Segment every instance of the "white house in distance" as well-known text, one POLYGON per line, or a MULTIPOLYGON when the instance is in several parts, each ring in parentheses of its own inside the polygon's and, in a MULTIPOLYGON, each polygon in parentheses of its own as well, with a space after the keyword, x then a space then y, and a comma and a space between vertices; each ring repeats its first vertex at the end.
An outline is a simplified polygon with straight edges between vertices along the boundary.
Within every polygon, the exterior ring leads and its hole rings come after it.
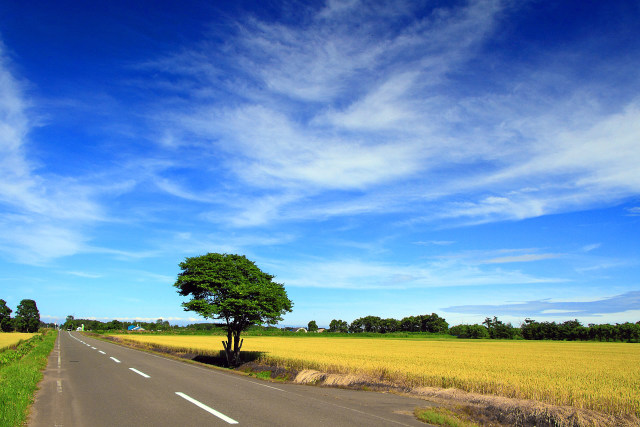
MULTIPOLYGON (((297 332, 295 333, 302 332, 307 333, 308 331, 306 328, 302 327, 285 327, 284 329, 288 331, 297 332)), ((321 333, 325 331, 327 329, 323 328, 318 328, 317 333, 321 333)))

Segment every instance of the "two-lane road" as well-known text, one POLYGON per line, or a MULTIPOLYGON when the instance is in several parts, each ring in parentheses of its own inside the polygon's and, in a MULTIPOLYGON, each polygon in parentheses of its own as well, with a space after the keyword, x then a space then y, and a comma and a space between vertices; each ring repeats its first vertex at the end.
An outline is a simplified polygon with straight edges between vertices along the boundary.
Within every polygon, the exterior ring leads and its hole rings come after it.
POLYGON ((224 425, 237 424, 251 426, 426 426, 412 417, 414 407, 430 405, 427 401, 391 394, 375 393, 287 384, 275 384, 170 359, 63 331, 59 335, 33 406, 29 425, 33 427, 49 426, 183 426, 224 425))

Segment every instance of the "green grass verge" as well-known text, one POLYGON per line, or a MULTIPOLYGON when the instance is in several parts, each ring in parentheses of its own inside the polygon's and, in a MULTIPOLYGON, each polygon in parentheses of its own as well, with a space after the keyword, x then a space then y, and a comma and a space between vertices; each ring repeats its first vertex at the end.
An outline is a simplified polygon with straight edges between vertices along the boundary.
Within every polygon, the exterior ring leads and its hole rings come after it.
POLYGON ((470 420, 467 414, 455 412, 445 408, 439 407, 433 408, 416 408, 414 412, 417 418, 423 422, 439 426, 454 427, 478 427, 478 425, 470 420))
POLYGON ((53 348, 57 334, 55 331, 47 331, 20 344, 16 349, 6 350, 0 354, 4 356, 0 362, 0 427, 11 427, 23 425, 26 419, 29 407, 33 400, 37 385, 43 376, 42 371, 46 366, 48 357, 53 348))

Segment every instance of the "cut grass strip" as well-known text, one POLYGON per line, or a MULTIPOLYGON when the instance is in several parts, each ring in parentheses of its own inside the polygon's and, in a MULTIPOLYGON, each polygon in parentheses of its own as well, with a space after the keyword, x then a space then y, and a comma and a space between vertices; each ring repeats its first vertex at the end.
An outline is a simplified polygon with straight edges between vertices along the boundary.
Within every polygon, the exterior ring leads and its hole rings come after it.
POLYGON ((33 401, 38 382, 43 378, 42 370, 46 367, 48 357, 54 346, 57 334, 55 331, 49 331, 38 335, 23 343, 15 350, 20 354, 23 346, 30 346, 30 351, 0 366, 0 414, 0 427, 10 427, 23 425, 26 419, 28 408, 33 401))
POLYGON ((434 408, 416 408, 414 412, 417 418, 422 421, 434 425, 452 427, 477 427, 479 425, 469 420, 467 416, 463 414, 459 414, 445 408, 439 407, 434 408))

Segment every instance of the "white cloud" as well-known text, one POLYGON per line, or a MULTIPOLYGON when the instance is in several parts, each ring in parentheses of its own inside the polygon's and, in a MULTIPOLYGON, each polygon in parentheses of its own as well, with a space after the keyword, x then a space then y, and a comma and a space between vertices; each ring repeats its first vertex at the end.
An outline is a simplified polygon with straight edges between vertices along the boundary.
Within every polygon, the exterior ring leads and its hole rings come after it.
POLYGON ((158 177, 154 179, 155 185, 161 190, 173 196, 187 200, 206 203, 210 203, 215 201, 215 198, 209 195, 205 195, 191 191, 176 182, 166 178, 158 177))
POLYGON ((539 313, 544 315, 551 314, 558 314, 571 313, 575 311, 570 310, 554 309, 551 309, 547 310, 543 310, 539 313))
POLYGON ((627 211, 629 216, 640 216, 640 207, 631 207, 633 208, 628 208, 627 211))
POLYGON ((453 259, 428 262, 421 265, 405 265, 380 263, 355 259, 336 260, 328 259, 319 259, 293 262, 284 268, 274 261, 263 261, 273 273, 277 273, 278 280, 282 280, 287 286, 356 289, 387 289, 438 288, 495 285, 517 285, 537 283, 554 283, 567 281, 566 279, 550 277, 538 277, 515 270, 484 268, 476 263, 453 259))
POLYGON ((419 245, 423 245, 427 246, 430 245, 445 246, 450 245, 456 243, 455 241, 443 241, 433 240, 431 241, 423 241, 413 242, 414 244, 419 245))
POLYGON ((559 256, 558 254, 525 254, 519 255, 492 258, 481 262, 487 264, 497 264, 527 262, 531 262, 555 258, 559 256))
POLYGON ((478 314, 532 316, 542 315, 547 317, 557 315, 564 315, 568 317, 579 317, 582 321, 599 318, 604 315, 612 319, 623 318, 623 321, 636 320, 632 316, 640 311, 636 309, 640 296, 640 291, 629 291, 623 294, 584 301, 580 298, 573 300, 561 301, 539 300, 519 302, 514 302, 492 305, 465 305, 448 307, 444 310, 456 313, 469 313, 478 314))
POLYGON ((29 133, 33 125, 28 116, 27 112, 29 105, 25 100, 24 87, 10 72, 3 46, 0 42, 0 206, 5 207, 0 215, 0 250, 8 257, 21 262, 33 264, 42 264, 56 258, 76 254, 83 248, 86 240, 82 228, 82 223, 103 219, 102 209, 90 199, 92 191, 89 186, 79 184, 76 180, 57 177, 47 177, 37 174, 36 168, 28 158, 27 147, 29 133))
POLYGON ((395 129, 399 129, 404 126, 415 126, 421 117, 418 105, 410 98, 409 93, 419 76, 418 72, 408 72, 392 76, 363 97, 352 104, 344 111, 333 111, 327 114, 326 119, 330 124, 353 130, 362 130, 369 131, 395 129))
POLYGON ((68 271, 67 274, 79 277, 95 279, 103 277, 101 274, 88 273, 79 271, 68 271))
MULTIPOLYGON (((596 190, 596 197, 603 197, 604 189, 633 193, 640 191, 640 173, 635 166, 640 160, 640 154, 637 149, 640 138, 640 104, 632 103, 618 113, 587 117, 573 129, 556 126, 551 128, 544 121, 537 123, 543 131, 538 133, 532 131, 528 132, 536 138, 533 155, 529 160, 505 169, 492 178, 496 181, 534 176, 542 176, 545 180, 568 176, 570 180, 562 180, 561 184, 571 182, 577 191, 596 190)), ((572 105, 565 105, 564 108, 572 108, 572 105)))
MULTIPOLYGON (((587 88, 567 83, 566 94, 555 99, 545 94, 547 86, 569 81, 553 60, 534 70, 523 68, 497 82, 503 91, 467 95, 458 92, 449 74, 465 67, 496 28, 503 4, 477 1, 466 7, 436 9, 419 20, 414 15, 416 5, 409 2, 365 7, 359 2, 341 4, 329 3, 317 14, 301 11, 304 19, 295 26, 250 19, 237 23, 236 30, 222 50, 226 56, 206 42, 173 58, 175 69, 168 67, 169 58, 154 65, 188 80, 190 94, 196 86, 199 93, 185 110, 160 112, 168 132, 184 144, 213 147, 205 155, 212 153, 245 185, 272 193, 245 197, 243 206, 236 205, 228 217, 236 226, 265 224, 285 217, 312 218, 378 211, 431 211, 423 220, 451 219, 471 224, 501 220, 516 220, 612 202, 640 191, 640 179, 637 171, 640 110, 633 102, 625 109, 606 111, 587 88), (220 79, 219 61, 237 72, 231 82, 220 79), (354 199, 337 193, 324 197, 335 191, 363 191, 362 197, 354 199), (215 95, 221 86, 231 101, 222 106, 215 95)), ((198 201, 188 188, 160 181, 159 185, 172 194, 198 201)))
POLYGON ((590 252, 594 250, 599 248, 601 245, 601 243, 596 243, 592 244, 584 246, 581 248, 583 252, 590 252))
MULTIPOLYGON (((155 73, 153 83, 163 99, 147 112, 159 150, 168 160, 152 169, 146 177, 158 190, 187 201, 209 204, 199 218, 237 227, 264 226, 275 222, 394 212, 405 216, 396 222, 403 225, 427 221, 448 221, 457 225, 521 219, 612 203, 639 192, 637 144, 640 118, 638 102, 628 101, 606 109, 589 82, 572 82, 571 69, 559 65, 562 52, 543 52, 548 61, 509 64, 509 73, 501 68, 506 65, 486 51, 484 44, 499 31, 504 11, 514 6, 498 1, 480 1, 457 7, 447 5, 437 8, 415 2, 369 3, 353 2, 328 2, 321 8, 296 9, 296 25, 247 17, 223 27, 226 34, 214 34, 167 57, 147 62, 140 67, 155 73), (486 65, 483 57, 489 57, 494 72, 477 72, 472 64, 486 65), (565 84, 562 91, 549 91, 560 83, 565 84)), ((63 211, 84 213, 88 220, 103 215, 88 193, 82 200, 86 203, 63 211)), ((576 57, 588 64, 590 52, 578 51, 576 57)))
MULTIPOLYGON (((175 57, 144 65, 185 79, 184 88, 190 95, 190 105, 178 111, 159 111, 162 147, 205 146, 204 156, 213 155, 245 184, 258 188, 285 192, 264 197, 276 203, 269 209, 253 209, 260 201, 247 196, 243 214, 235 212, 230 218, 236 225, 257 225, 286 216, 291 207, 307 218, 295 205, 302 202, 320 215, 342 215, 360 211, 339 195, 333 208, 329 198, 317 204, 316 200, 328 191, 374 191, 418 176, 429 165, 457 156, 456 146, 438 147, 443 138, 431 134, 442 120, 440 105, 424 95, 427 89, 436 86, 454 65, 464 61, 472 47, 480 43, 492 29, 499 8, 495 2, 474 2, 469 8, 438 10, 398 30, 397 22, 410 22, 416 5, 408 2, 374 6, 370 11, 363 4, 342 5, 329 4, 319 14, 311 15, 301 12, 306 18, 296 27, 250 19, 237 23, 236 32, 223 47, 204 42, 198 48, 184 51, 175 57), (231 80, 221 79, 220 61, 225 62, 225 69, 238 70, 231 80), (221 87, 229 102, 222 105, 217 94, 221 87)), ((190 190, 160 182, 162 188, 172 194, 193 198, 190 190)))
POLYGON ((372 143, 361 137, 347 139, 314 127, 300 125, 284 114, 263 106, 253 105, 227 111, 202 111, 196 115, 179 119, 180 123, 187 123, 191 131, 211 140, 222 139, 214 144, 220 149, 232 155, 228 165, 246 182, 254 186, 268 188, 280 188, 308 186, 325 189, 344 189, 361 188, 406 176, 418 170, 421 157, 419 147, 413 144, 397 144, 390 142, 372 143))

